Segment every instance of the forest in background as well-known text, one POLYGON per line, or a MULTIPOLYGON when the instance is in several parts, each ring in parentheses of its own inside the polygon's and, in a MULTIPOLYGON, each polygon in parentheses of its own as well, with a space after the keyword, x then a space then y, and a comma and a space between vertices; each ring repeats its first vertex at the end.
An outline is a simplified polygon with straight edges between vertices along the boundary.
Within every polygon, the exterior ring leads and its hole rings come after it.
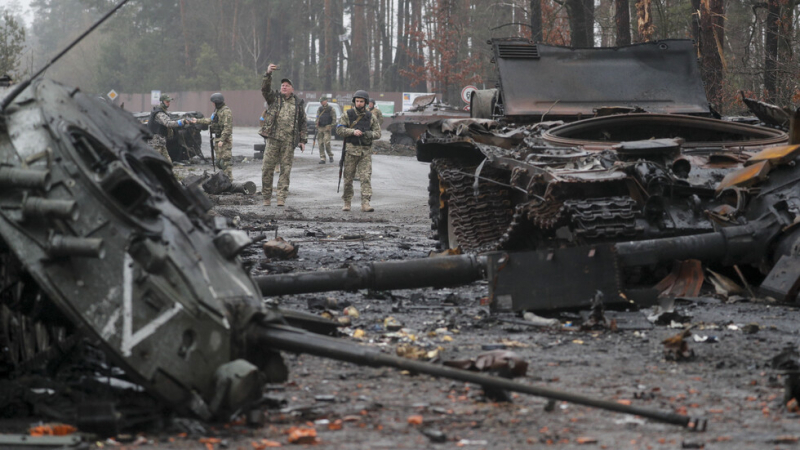
MULTIPOLYGON (((695 38, 709 100, 721 113, 734 114, 740 111, 739 91, 785 107, 800 99, 800 67, 794 57, 798 34, 795 0, 210 0, 133 0, 48 72, 48 76, 92 92, 133 92, 239 89, 257 89, 268 63, 280 64, 279 76, 291 78, 298 90, 436 91, 455 104, 462 86, 494 87, 496 80, 488 38, 526 36, 537 42, 576 47, 613 46, 670 38, 695 38)), ((19 77, 41 66, 117 2, 109 0, 33 0, 34 22, 25 30, 12 4, 0 13, 0 68, 19 77)))

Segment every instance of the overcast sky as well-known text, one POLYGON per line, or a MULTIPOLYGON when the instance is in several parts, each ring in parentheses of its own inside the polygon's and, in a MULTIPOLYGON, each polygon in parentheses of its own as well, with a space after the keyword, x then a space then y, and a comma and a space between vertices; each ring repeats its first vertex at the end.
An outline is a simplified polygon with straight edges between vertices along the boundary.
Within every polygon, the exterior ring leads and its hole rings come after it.
POLYGON ((31 25, 33 18, 33 14, 30 7, 31 0, 0 0, 0 8, 13 7, 13 9, 18 9, 15 7, 19 7, 22 10, 23 16, 27 26, 31 25))

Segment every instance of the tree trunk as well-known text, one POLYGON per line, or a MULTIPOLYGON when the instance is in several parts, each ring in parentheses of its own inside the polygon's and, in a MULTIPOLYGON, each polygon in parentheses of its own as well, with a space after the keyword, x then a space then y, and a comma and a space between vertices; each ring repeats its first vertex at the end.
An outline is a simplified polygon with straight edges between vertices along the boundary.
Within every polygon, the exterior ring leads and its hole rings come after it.
POLYGON ((400 67, 405 67, 407 42, 404 38, 406 35, 406 26, 404 22, 405 16, 405 10, 406 0, 397 0, 396 47, 394 62, 391 69, 392 77, 392 89, 395 91, 403 91, 403 81, 400 76, 399 71, 400 67))
POLYGON ((543 42, 542 12, 541 0, 530 0, 530 14, 531 36, 532 42, 543 42))
POLYGON ((618 46, 631 45, 630 15, 630 11, 629 0, 615 0, 615 16, 614 14, 616 29, 616 45, 618 46))
POLYGON ((334 71, 333 58, 334 60, 333 28, 332 19, 333 15, 332 0, 324 0, 324 13, 322 18, 324 30, 324 47, 322 50, 322 54, 324 58, 323 88, 327 91, 332 90, 332 76, 334 71))
POLYGON ((369 89, 369 84, 368 78, 369 74, 368 68, 366 63, 368 55, 366 44, 366 29, 364 15, 364 3, 361 1, 356 1, 353 6, 351 17, 351 47, 352 53, 348 52, 348 72, 350 80, 350 86, 354 89, 369 89))
POLYGON ((779 0, 767 0, 768 11, 766 21, 765 50, 764 73, 764 84, 766 101, 770 103, 776 103, 778 98, 777 88, 779 83, 779 78, 777 70, 779 25, 780 13, 780 5, 779 0))
POLYGON ((184 44, 185 64, 189 69, 192 66, 191 61, 189 45, 188 32, 186 23, 185 10, 185 0, 180 0, 179 4, 180 12, 181 26, 182 32, 184 39, 184 44))
POLYGON ((593 0, 566 0, 565 3, 569 18, 571 45, 574 48, 586 48, 593 47, 593 16, 594 8, 588 9, 589 4, 593 5, 593 0))
POLYGON ((651 0, 636 0, 637 24, 637 38, 636 42, 648 42, 652 40, 654 29, 652 18, 652 13, 651 0))

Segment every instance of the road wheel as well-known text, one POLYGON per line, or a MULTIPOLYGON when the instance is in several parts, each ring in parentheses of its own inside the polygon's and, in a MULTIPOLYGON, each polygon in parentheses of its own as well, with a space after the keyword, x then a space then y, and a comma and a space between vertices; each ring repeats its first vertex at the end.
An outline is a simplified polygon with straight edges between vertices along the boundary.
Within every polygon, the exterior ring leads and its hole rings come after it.
POLYGON ((432 238, 438 241, 437 247, 444 249, 450 248, 451 236, 454 236, 450 226, 451 221, 449 216, 446 198, 447 194, 441 181, 438 172, 431 166, 429 174, 429 188, 428 186, 429 197, 428 201, 429 207, 429 216, 431 220, 431 228, 433 232, 432 238))

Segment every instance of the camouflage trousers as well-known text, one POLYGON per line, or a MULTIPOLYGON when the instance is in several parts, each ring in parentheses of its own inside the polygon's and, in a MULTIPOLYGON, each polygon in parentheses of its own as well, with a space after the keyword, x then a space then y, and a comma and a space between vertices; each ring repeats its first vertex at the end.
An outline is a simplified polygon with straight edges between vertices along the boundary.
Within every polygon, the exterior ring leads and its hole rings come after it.
POLYGON ((317 136, 316 136, 319 146, 319 153, 321 160, 325 160, 327 155, 332 158, 333 154, 331 146, 331 132, 332 124, 327 126, 317 128, 317 136))
POLYGON ((262 194, 264 199, 270 199, 272 194, 272 187, 274 176, 274 169, 277 164, 280 164, 280 173, 277 185, 276 196, 278 200, 283 200, 287 197, 290 180, 290 174, 293 162, 294 152, 294 146, 292 142, 280 141, 273 139, 268 139, 268 141, 262 164, 262 194))
POLYGON ((372 155, 371 146, 351 146, 348 144, 345 157, 343 174, 344 180, 344 189, 342 198, 346 202, 350 202, 354 196, 353 181, 356 176, 360 181, 361 201, 369 201, 372 195, 371 180, 372 166, 371 157, 372 155))
POLYGON ((166 159, 171 163, 173 163, 169 155, 167 148, 166 138, 160 135, 155 134, 148 144, 159 153, 166 159))
POLYGON ((233 182, 232 169, 233 164, 232 159, 232 141, 222 141, 222 147, 218 145, 219 140, 215 138, 215 162, 218 168, 222 169, 226 176, 233 182))

